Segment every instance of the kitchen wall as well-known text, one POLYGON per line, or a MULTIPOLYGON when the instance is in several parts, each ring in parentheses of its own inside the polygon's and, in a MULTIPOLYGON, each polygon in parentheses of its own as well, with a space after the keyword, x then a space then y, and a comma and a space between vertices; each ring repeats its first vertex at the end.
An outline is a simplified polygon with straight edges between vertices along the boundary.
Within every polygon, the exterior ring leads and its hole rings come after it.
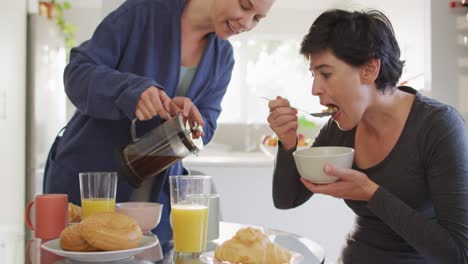
POLYGON ((25 78, 26 74, 26 1, 4 1, 0 10, 0 57, 2 61, 0 65, 0 146, 0 162, 2 170, 0 180, 0 263, 24 263, 23 258, 24 213, 25 195, 25 112, 26 106, 25 102, 26 82, 25 78))
POLYGON ((430 38, 426 45, 431 46, 430 53, 430 66, 432 82, 432 96, 457 108, 464 116, 466 121, 468 118, 468 45, 463 44, 463 36, 468 36, 468 8, 465 7, 452 9, 448 8, 448 1, 435 0, 431 0, 431 23, 430 38))

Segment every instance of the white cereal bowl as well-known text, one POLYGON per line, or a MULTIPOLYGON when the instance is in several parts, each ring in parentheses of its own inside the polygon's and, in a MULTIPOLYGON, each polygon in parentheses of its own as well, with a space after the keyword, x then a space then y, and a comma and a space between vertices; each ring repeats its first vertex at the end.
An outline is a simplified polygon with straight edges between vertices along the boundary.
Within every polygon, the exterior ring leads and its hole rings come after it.
POLYGON ((128 215, 135 220, 142 230, 143 233, 146 234, 151 233, 151 230, 155 228, 159 224, 161 217, 163 208, 163 204, 151 202, 124 202, 122 203, 117 203, 115 209, 116 212, 128 215))
POLYGON ((342 168, 351 168, 354 158, 354 149, 346 147, 330 146, 325 146, 321 147, 314 147, 295 151, 293 154, 296 166, 299 173, 302 177, 313 183, 320 184, 332 183, 338 180, 338 177, 330 176, 324 173, 324 166, 327 164, 342 168))

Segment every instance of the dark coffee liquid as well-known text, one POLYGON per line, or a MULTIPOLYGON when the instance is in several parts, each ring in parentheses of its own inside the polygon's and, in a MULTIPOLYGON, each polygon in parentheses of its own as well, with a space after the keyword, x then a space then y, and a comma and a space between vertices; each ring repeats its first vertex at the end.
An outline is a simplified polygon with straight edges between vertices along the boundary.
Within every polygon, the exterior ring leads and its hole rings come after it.
POLYGON ((137 181, 142 181, 150 177, 158 174, 183 157, 173 156, 151 156, 145 155, 147 156, 137 155, 128 155, 125 159, 126 164, 129 169, 133 175, 138 178, 137 181))
POLYGON ((180 155, 198 152, 198 149, 194 143, 190 140, 190 134, 183 130, 184 131, 179 131, 175 134, 167 135, 168 138, 163 140, 154 146, 147 146, 143 152, 140 148, 138 152, 125 148, 120 157, 123 159, 123 168, 124 173, 127 177, 128 182, 135 187, 139 187, 143 181, 150 177, 158 175, 174 163, 184 158, 186 156, 179 156, 157 155, 158 154, 174 154, 173 144, 181 150, 184 146, 187 151, 179 151, 180 155), (178 137, 175 141, 172 141, 174 136, 178 137), (145 153, 145 155, 141 155, 138 153, 145 153), (181 142, 183 146, 180 145, 181 142))

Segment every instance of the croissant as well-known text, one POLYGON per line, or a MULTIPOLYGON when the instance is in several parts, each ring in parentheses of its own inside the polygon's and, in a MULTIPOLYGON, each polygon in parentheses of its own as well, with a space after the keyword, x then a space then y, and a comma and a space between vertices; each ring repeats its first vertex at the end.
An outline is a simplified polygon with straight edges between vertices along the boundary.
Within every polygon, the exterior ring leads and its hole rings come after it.
POLYGON ((215 253, 216 260, 227 261, 231 263, 254 264, 282 264, 289 263, 291 258, 291 253, 287 250, 282 248, 278 245, 271 242, 268 238, 261 230, 249 227, 238 230, 234 237, 226 241, 216 248, 215 253))

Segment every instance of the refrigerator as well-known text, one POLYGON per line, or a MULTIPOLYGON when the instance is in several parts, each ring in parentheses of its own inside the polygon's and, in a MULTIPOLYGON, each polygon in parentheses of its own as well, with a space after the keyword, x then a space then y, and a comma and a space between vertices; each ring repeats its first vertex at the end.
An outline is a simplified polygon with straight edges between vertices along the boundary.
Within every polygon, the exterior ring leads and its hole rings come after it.
POLYGON ((26 122, 26 201, 31 201, 36 194, 41 194, 43 181, 44 168, 49 150, 57 134, 66 123, 67 115, 67 98, 64 91, 63 80, 63 72, 66 65, 66 52, 63 38, 54 21, 48 19, 37 14, 28 14, 28 23, 27 80, 26 107, 27 111, 26 122))

